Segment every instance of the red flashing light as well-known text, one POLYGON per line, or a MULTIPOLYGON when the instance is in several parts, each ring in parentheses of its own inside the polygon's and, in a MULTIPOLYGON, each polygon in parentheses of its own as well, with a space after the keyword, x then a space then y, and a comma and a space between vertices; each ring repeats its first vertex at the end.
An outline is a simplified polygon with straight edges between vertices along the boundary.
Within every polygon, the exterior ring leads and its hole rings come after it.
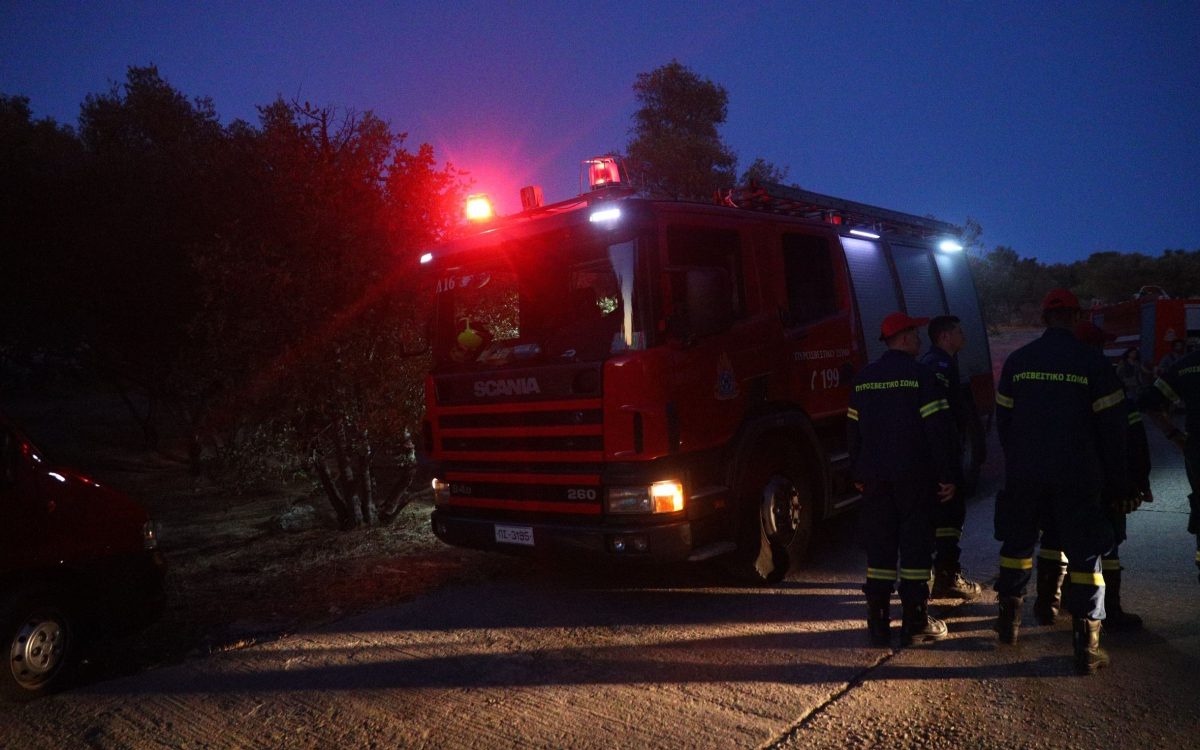
POLYGON ((611 156, 606 156, 583 160, 583 177, 586 181, 586 190, 597 190, 609 187, 621 185, 625 183, 623 167, 617 157, 611 156))
POLYGON ((465 214, 468 221, 475 222, 486 221, 492 219, 495 215, 494 208, 489 197, 483 194, 475 194, 467 197, 465 207, 465 214))

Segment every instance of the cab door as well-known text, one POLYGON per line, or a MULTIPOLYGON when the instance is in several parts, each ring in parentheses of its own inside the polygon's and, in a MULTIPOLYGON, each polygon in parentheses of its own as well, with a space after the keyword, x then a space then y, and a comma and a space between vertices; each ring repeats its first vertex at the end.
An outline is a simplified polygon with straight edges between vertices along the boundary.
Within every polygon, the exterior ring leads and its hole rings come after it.
POLYGON ((844 412, 848 402, 851 382, 864 357, 857 346, 846 267, 833 236, 818 229, 789 228, 780 232, 778 240, 782 258, 783 306, 782 316, 788 357, 789 397, 802 403, 809 414, 815 418, 844 412))

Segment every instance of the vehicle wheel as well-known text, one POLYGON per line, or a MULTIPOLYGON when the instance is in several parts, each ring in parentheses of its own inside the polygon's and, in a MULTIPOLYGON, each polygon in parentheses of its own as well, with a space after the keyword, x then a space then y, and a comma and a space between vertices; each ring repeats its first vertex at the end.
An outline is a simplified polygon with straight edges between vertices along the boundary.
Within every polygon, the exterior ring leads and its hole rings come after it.
POLYGON ((21 597, 2 609, 1 620, 5 665, 0 671, 0 689, 8 698, 16 700, 29 700, 58 690, 66 681, 75 660, 76 648, 74 628, 64 609, 54 604, 52 597, 45 595, 21 597))
POLYGON ((813 514, 811 494, 807 484, 799 480, 798 462, 793 459, 773 462, 778 468, 773 471, 760 469, 772 464, 763 461, 759 471, 749 471, 738 498, 743 505, 737 549, 732 560, 734 573, 738 578, 757 583, 773 584, 783 580, 793 563, 803 559, 812 536, 813 514))

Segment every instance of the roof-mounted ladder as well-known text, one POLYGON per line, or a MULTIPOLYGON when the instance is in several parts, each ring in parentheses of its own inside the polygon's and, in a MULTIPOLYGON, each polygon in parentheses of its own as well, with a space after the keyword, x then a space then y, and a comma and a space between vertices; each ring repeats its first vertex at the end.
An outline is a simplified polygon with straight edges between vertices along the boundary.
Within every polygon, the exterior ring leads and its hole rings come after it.
POLYGON ((863 229, 885 235, 904 235, 926 239, 934 237, 961 236, 961 229, 949 223, 861 203, 774 183, 752 183, 748 186, 733 188, 724 198, 723 203, 734 207, 813 219, 844 226, 850 229, 863 229))

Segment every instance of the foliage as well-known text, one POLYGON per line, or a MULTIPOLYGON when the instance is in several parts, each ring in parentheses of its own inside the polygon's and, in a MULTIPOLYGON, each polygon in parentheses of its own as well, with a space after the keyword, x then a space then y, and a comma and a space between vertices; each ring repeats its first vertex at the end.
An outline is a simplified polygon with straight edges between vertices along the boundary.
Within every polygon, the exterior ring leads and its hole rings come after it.
POLYGON ((736 157, 720 138, 717 127, 726 122, 728 95, 723 87, 699 76, 675 60, 650 72, 639 74, 634 85, 634 92, 639 105, 626 149, 626 156, 635 180, 650 194, 679 198, 710 200, 718 191, 732 187, 735 178, 736 157))
POLYGON ((222 127, 209 100, 185 98, 152 68, 130 68, 124 84, 84 100, 77 133, 48 121, 33 122, 27 99, 0 96, 3 217, 18 260, 4 275, 9 327, 0 330, 0 355, 10 358, 22 331, 41 328, 27 338, 77 357, 121 387, 127 404, 142 423, 148 445, 157 447, 164 424, 183 429, 193 469, 221 473, 237 488, 304 470, 323 486, 343 528, 394 518, 413 468, 411 440, 423 408, 422 389, 426 360, 405 355, 426 295, 416 287, 418 251, 454 230, 466 175, 449 165, 439 166, 429 145, 406 151, 403 136, 375 116, 280 100, 261 108, 258 125, 238 121, 222 127))
POLYGON ((1200 296, 1200 251, 1166 250, 1159 258, 1139 253, 1100 252, 1092 254, 1088 259, 1067 264, 1042 264, 1035 259, 1021 257, 1012 248, 999 246, 983 255, 972 253, 970 260, 985 317, 989 324, 1037 324, 1040 319, 1039 302, 1046 292, 1055 287, 1071 288, 1084 304, 1117 302, 1131 298, 1144 286, 1159 286, 1173 296, 1200 296))
POLYGON ((81 145, 71 130, 48 119, 33 120, 28 97, 0 95, 0 233, 3 237, 0 261, 0 362, 10 375, 19 369, 28 377, 34 377, 32 365, 58 353, 75 349, 67 330, 79 324, 64 317, 62 300, 73 291, 65 282, 63 271, 71 266, 71 260, 85 249, 74 210, 87 199, 81 192, 81 145))
POLYGON ((372 114, 340 113, 308 104, 277 102, 261 110, 261 128, 247 145, 259 156, 242 179, 268 199, 235 218, 224 235, 196 256, 207 294, 194 328, 209 372, 221 376, 209 392, 218 395, 201 432, 216 446, 226 445, 249 424, 268 424, 294 440, 294 448, 320 483, 345 529, 393 517, 406 484, 401 480, 379 493, 376 462, 394 463, 409 459, 409 438, 421 418, 424 361, 404 355, 405 327, 418 316, 417 250, 451 229, 464 185, 460 171, 437 168, 428 145, 411 154, 401 147, 403 138, 372 114))
POLYGON ((758 184, 766 183, 785 184, 789 170, 787 167, 780 167, 758 156, 745 171, 739 180, 739 184, 746 185, 753 183, 758 184))

